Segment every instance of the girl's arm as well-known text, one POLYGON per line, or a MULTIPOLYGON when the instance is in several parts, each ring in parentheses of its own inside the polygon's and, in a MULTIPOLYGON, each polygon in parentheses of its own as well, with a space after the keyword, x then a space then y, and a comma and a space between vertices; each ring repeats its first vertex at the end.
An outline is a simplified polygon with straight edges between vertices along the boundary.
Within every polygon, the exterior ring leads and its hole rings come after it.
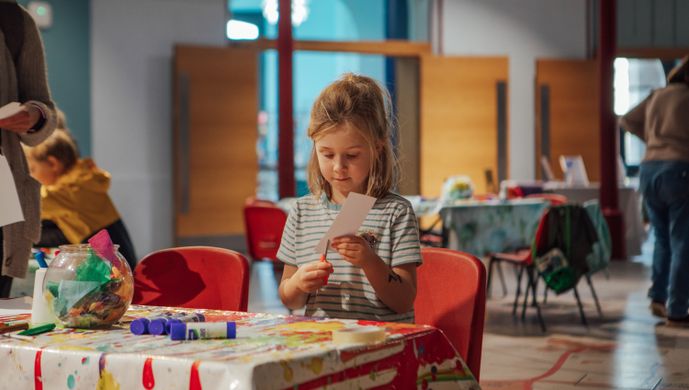
POLYGON ((406 313, 413 308, 416 292, 416 263, 405 264, 391 268, 376 254, 362 237, 350 235, 334 238, 331 245, 350 263, 363 269, 366 276, 380 300, 397 313, 406 313))
POLYGON ((284 266, 283 273, 279 288, 279 293, 281 300, 286 307, 293 310, 303 307, 306 303, 309 294, 316 291, 324 285, 326 276, 333 272, 333 268, 331 264, 327 262, 316 261, 304 265, 300 267, 286 264, 284 266))

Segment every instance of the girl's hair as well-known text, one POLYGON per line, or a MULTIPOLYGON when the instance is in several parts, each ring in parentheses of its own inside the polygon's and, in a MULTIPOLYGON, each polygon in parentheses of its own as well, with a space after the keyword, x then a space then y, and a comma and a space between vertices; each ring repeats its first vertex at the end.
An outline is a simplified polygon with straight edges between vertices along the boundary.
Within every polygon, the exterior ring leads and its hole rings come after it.
POLYGON ((63 164, 64 173, 70 169, 77 163, 79 156, 75 143, 71 136, 66 130, 60 129, 56 129, 45 141, 34 147, 26 147, 25 150, 28 156, 39 162, 43 162, 47 160, 50 155, 63 164))
POLYGON ((314 142, 308 167, 308 185, 313 195, 320 196, 324 191, 330 199, 332 195, 332 188, 322 175, 319 168, 315 143, 319 139, 341 125, 348 124, 366 140, 372 159, 366 186, 366 194, 378 198, 383 196, 398 184, 398 163, 392 149, 392 131, 394 119, 391 113, 391 102, 389 93, 372 78, 351 73, 345 73, 342 77, 325 88, 314 102, 311 113, 307 134, 314 142))

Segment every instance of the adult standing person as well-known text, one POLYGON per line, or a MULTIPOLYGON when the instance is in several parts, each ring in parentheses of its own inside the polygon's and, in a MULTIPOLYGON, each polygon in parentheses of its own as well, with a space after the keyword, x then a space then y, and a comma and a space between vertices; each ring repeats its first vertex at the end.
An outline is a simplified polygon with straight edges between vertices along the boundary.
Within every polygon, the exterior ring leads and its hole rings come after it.
POLYGON ((653 92, 636 107, 621 118, 620 124, 626 130, 641 138, 646 144, 646 152, 640 167, 640 187, 655 236, 652 273, 652 285, 648 293, 651 300, 651 311, 658 316, 667 316, 668 326, 689 327, 689 123, 689 55, 668 74, 668 85, 653 92))
POLYGON ((56 118, 47 81, 43 44, 38 30, 31 16, 13 0, 0 0, 0 71, 0 107, 12 102, 18 102, 22 105, 20 111, 0 121, 0 152, 6 159, 13 177, 24 217, 24 221, 2 226, 0 234, 0 256, 2 263, 0 282, 0 297, 8 297, 13 277, 25 278, 32 244, 38 241, 40 235, 39 204, 39 184, 29 176, 27 163, 20 143, 32 146, 37 145, 50 135, 55 127, 56 118))

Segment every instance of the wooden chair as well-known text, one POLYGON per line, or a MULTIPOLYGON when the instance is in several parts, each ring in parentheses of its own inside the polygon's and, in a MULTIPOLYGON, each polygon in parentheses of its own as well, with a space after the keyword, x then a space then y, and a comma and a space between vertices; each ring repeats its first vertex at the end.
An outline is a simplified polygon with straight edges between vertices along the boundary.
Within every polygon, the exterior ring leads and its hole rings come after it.
POLYGON ((477 380, 479 380, 481 359, 486 297, 486 272, 483 263, 473 255, 444 248, 422 248, 423 263, 417 270, 417 294, 415 302, 415 316, 417 324, 427 324, 441 329, 456 348, 477 380))
POLYGON ((154 252, 144 257, 137 266, 134 272, 135 289, 133 303, 137 304, 237 311, 247 311, 250 272, 248 261, 242 254, 228 249, 198 246, 165 249, 154 252))

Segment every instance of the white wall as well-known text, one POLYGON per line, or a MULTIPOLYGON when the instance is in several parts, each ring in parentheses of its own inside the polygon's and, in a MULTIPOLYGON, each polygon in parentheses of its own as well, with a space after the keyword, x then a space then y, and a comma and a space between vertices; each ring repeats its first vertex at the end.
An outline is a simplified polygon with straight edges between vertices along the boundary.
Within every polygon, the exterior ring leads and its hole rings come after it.
POLYGON ((172 245, 172 160, 171 77, 173 44, 184 43, 222 45, 224 41, 225 0, 93 0, 91 9, 92 125, 93 155, 97 163, 112 174, 113 180, 110 193, 130 232, 139 258, 152 251, 172 245))
POLYGON ((443 54, 467 56, 474 55, 490 55, 509 56, 509 88, 510 177, 516 179, 532 179, 536 176, 533 155, 535 151, 535 96, 534 92, 535 62, 536 58, 585 58, 587 49, 586 1, 580 0, 444 0, 443 5, 442 38, 443 54))

